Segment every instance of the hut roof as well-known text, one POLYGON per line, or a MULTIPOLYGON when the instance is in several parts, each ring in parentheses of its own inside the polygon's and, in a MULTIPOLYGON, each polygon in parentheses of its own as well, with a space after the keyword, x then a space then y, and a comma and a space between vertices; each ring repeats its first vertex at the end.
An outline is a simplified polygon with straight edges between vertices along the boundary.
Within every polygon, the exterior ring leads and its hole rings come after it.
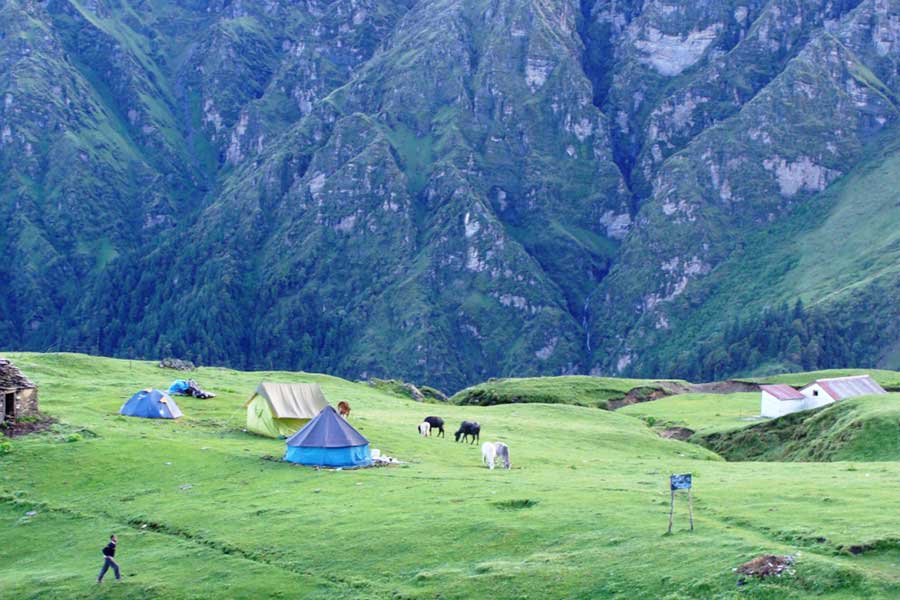
POLYGON ((12 362, 5 358, 0 357, 0 390, 28 389, 33 388, 37 386, 27 378, 12 362))
POLYGON ((801 400, 805 399, 805 396, 791 386, 784 384, 772 384, 770 385, 760 385, 761 389, 779 400, 801 400))
POLYGON ((819 384, 830 396, 836 400, 864 395, 875 394, 886 394, 887 392, 873 379, 868 375, 861 375, 859 376, 853 376, 836 378, 822 379, 816 381, 803 388, 804 390, 815 384, 819 384))

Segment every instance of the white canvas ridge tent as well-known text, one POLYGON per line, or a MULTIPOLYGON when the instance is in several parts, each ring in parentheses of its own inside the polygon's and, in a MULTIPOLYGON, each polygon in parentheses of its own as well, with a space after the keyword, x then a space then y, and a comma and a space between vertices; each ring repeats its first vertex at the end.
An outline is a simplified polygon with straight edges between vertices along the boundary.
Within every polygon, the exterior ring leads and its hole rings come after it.
POLYGON ((321 412, 328 404, 319 385, 308 383, 291 384, 285 383, 262 382, 245 405, 247 412, 247 428, 255 433, 269 437, 288 437, 297 431, 304 425, 321 412))

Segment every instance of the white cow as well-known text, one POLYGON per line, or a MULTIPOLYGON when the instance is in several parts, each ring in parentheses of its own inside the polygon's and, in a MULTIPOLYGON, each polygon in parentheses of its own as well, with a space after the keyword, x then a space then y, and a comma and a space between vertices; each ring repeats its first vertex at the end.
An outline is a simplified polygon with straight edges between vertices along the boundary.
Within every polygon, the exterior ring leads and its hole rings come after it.
POLYGON ((420 434, 424 437, 430 436, 431 426, 429 422, 425 421, 418 426, 418 430, 420 434))

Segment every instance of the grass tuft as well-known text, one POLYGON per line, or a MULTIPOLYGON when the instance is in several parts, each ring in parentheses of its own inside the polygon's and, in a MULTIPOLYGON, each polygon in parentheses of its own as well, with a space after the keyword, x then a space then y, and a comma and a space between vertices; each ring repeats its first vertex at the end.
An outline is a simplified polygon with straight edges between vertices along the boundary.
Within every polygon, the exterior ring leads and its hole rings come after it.
POLYGON ((515 510, 531 508, 537 505, 538 501, 530 499, 511 499, 513 500, 498 501, 493 503, 498 509, 505 510, 515 510))

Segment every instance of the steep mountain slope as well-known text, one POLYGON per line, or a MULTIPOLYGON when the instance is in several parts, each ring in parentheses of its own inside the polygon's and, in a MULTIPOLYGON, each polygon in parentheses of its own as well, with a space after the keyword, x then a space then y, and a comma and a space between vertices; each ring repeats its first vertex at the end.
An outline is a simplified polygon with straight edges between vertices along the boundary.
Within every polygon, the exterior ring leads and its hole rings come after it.
POLYGON ((0 334, 12 347, 70 347, 102 353, 151 356, 166 353, 238 366, 318 369, 355 377, 397 375, 454 389, 494 375, 585 372, 701 378, 781 365, 828 366, 837 361, 894 366, 900 351, 884 329, 895 320, 894 215, 889 184, 897 131, 900 2, 885 0, 580 1, 570 0, 352 0, 254 3, 169 0, 9 1, 0 10, 0 203, 3 291, 0 295, 0 334), (820 330, 841 338, 841 350, 798 353, 792 341, 756 344, 756 366, 736 360, 734 318, 747 320, 800 297, 805 303, 797 342, 812 346, 820 330), (829 235, 848 240, 836 262, 829 235), (879 227, 851 227, 847 221, 879 222, 879 227))
MULTIPOLYGON (((553 14, 539 14, 512 2, 504 13, 482 14, 484 6, 450 2, 414 7, 382 49, 347 85, 333 92, 296 125, 225 177, 217 199, 200 217, 193 247, 169 264, 173 251, 163 251, 148 272, 169 277, 146 311, 113 318, 140 336, 174 302, 178 314, 230 324, 224 349, 236 354, 249 345, 260 355, 312 367, 317 350, 338 372, 379 374, 397 371, 423 375, 454 387, 492 374, 496 368, 559 371, 577 368, 583 331, 576 318, 593 284, 607 269, 629 208, 624 183, 610 154, 605 117, 591 103, 591 88, 581 72, 576 13, 562 6, 553 14), (199 256, 208 257, 227 239, 238 240, 215 267, 187 276, 199 256), (517 27, 518 43, 508 46, 492 28, 517 27), (249 315, 252 326, 245 340, 233 335, 249 315), (186 285, 200 292, 175 298, 175 290, 186 285), (525 77, 509 77, 525 63, 525 77), (231 282, 222 279, 224 269, 235 274, 231 282)), ((191 351, 173 340, 176 353, 191 351)), ((116 339, 102 351, 120 347, 116 339)))
POLYGON ((612 352, 620 369, 639 359, 636 340, 644 347, 671 330, 672 305, 690 284, 707 276, 744 242, 748 233, 770 227, 772 223, 786 217, 803 200, 824 189, 863 157, 865 142, 896 119, 897 110, 888 85, 896 70, 896 56, 890 55, 890 42, 881 35, 893 15, 873 3, 862 3, 843 20, 820 32, 790 61, 782 72, 733 116, 705 130, 663 164, 656 175, 652 195, 641 207, 635 228, 609 277, 603 283, 599 311, 604 339, 600 364, 609 367, 607 356, 612 352))
POLYGON ((850 364, 895 366, 897 358, 896 290, 898 285, 896 223, 900 216, 895 189, 900 166, 896 140, 887 139, 849 174, 816 198, 815 203, 798 208, 793 214, 750 236, 744 246, 735 250, 702 285, 686 291, 682 305, 673 308, 682 327, 673 327, 672 335, 658 338, 658 354, 671 356, 669 366, 683 377, 695 377, 702 371, 718 376, 742 371, 843 366, 850 364), (779 305, 800 299, 806 304, 805 317, 797 315, 796 307, 782 314, 779 305), (779 362, 762 365, 763 360, 774 357, 779 362), (769 351, 768 346, 779 346, 780 352, 769 351), (716 317, 720 315, 731 315, 726 321, 716 317))

